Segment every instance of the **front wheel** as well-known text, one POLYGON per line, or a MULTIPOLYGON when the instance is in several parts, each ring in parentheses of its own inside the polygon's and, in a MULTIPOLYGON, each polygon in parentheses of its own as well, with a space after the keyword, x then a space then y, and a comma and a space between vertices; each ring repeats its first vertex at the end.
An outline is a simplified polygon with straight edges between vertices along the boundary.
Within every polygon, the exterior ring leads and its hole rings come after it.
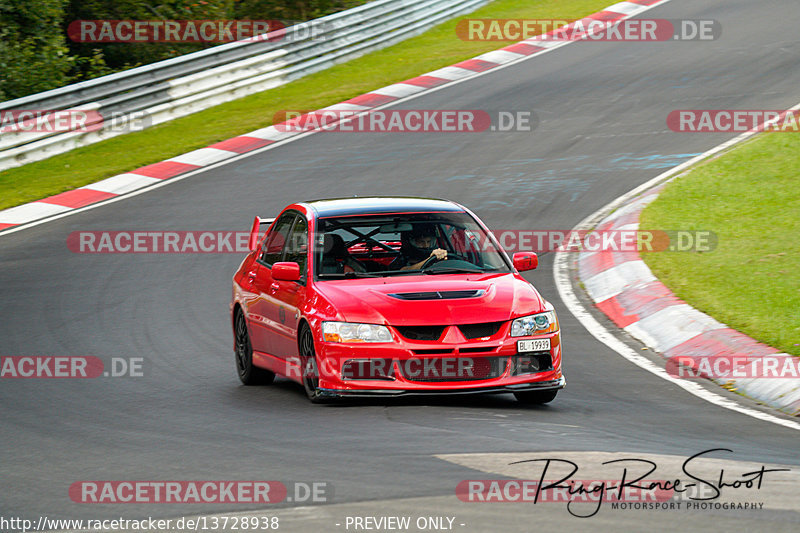
POLYGON ((520 403, 528 405, 540 405, 548 403, 554 400, 557 396, 558 390, 530 391, 515 392, 514 395, 520 403))
POLYGON ((252 358, 253 353, 246 322, 243 312, 238 309, 235 318, 235 357, 237 372, 240 379, 244 385, 266 385, 272 383, 275 378, 275 374, 270 371, 254 366, 252 358))
POLYGON ((319 387, 319 369, 314 346, 313 335, 308 325, 303 325, 300 332, 298 341, 299 347, 302 377, 303 384, 307 397, 314 403, 321 403, 324 401, 321 395, 319 387))

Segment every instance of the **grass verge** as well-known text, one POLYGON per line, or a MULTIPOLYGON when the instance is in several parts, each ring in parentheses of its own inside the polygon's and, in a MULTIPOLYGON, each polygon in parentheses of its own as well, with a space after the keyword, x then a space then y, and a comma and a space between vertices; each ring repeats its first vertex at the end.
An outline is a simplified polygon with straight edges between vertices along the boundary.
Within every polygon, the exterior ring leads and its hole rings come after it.
POLYGON ((717 158, 701 164, 668 185, 658 199, 643 211, 640 222, 641 230, 661 229, 710 230, 717 235, 717 248, 710 252, 671 252, 643 254, 643 259, 659 279, 687 303, 755 339, 788 353, 800 356, 800 211, 800 136, 787 133, 768 133, 758 137, 717 158))
MULTIPOLYGON (((0 173, 0 210, 69 190, 270 125, 276 112, 283 110, 319 109, 389 84, 411 78, 509 44, 500 42, 465 42, 456 37, 455 28, 458 18, 438 26, 419 36, 283 86, 234 101, 139 132, 128 134, 0 173)), ((575 19, 600 10, 614 2, 607 0, 497 0, 473 13, 471 17, 498 18, 575 19)))

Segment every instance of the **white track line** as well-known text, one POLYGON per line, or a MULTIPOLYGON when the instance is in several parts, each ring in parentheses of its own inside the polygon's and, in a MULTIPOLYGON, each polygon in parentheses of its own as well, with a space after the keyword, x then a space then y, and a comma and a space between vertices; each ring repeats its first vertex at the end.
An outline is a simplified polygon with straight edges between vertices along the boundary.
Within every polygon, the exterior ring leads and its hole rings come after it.
MULTIPOLYGON (((715 405, 741 413, 751 417, 800 431, 800 423, 746 407, 708 390, 696 383, 670 376, 665 370, 626 345, 593 317, 591 313, 582 305, 574 293, 569 273, 569 253, 557 251, 554 260, 554 279, 560 297, 570 311, 594 337, 632 363, 678 386, 690 393, 715 405)), ((612 211, 647 190, 658 184, 676 176, 683 171, 703 160, 719 153, 755 135, 758 131, 748 131, 705 152, 655 177, 618 198, 584 219, 572 231, 580 231, 592 228, 612 211)), ((799 103, 790 110, 800 110, 799 103)))

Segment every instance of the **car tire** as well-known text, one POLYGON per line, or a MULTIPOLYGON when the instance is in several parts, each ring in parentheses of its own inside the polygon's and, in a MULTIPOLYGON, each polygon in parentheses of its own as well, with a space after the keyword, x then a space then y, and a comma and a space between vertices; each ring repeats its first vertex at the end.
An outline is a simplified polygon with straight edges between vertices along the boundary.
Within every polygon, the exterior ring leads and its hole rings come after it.
POLYGON ((539 405, 546 404, 552 401, 556 398, 558 392, 557 388, 556 390, 530 391, 515 392, 514 395, 520 403, 528 405, 539 405))
POLYGON ((301 378, 305 392, 309 400, 313 403, 324 403, 319 386, 319 377, 317 361, 314 345, 313 335, 310 328, 307 324, 303 324, 298 335, 298 342, 301 366, 301 378))
POLYGON ((253 352, 245 319, 244 314, 241 310, 237 310, 234 322, 234 351, 237 373, 243 384, 248 386, 255 385, 266 385, 272 383, 276 376, 273 372, 260 368, 253 365, 253 352))

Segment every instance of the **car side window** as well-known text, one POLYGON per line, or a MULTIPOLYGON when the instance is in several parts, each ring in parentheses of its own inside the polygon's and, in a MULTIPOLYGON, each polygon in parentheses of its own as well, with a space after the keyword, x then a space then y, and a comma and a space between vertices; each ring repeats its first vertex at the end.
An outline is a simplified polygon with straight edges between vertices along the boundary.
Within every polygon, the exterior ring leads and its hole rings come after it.
POLYGON ((291 262, 295 262, 299 264, 300 268, 301 277, 305 277, 307 260, 308 244, 308 224, 304 217, 298 216, 293 227, 285 247, 285 252, 283 261, 291 262))
POLYGON ((284 245, 285 244, 296 215, 295 213, 285 213, 275 224, 274 229, 270 232, 262 250, 260 258, 264 263, 270 266, 276 262, 281 261, 284 245))

